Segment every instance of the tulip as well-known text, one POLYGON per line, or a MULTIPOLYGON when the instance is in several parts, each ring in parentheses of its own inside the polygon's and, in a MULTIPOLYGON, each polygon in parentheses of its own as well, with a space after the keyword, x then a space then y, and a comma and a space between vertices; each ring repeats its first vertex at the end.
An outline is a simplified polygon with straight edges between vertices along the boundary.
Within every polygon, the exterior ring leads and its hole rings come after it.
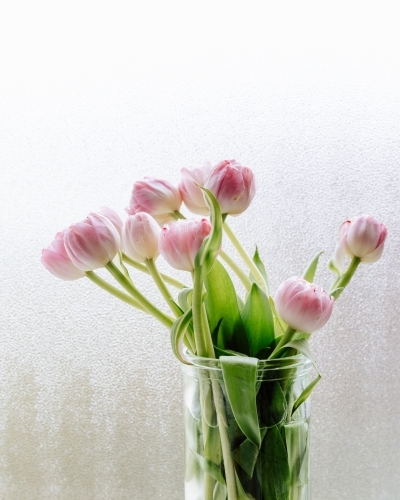
POLYGON ((292 329, 304 332, 311 333, 318 330, 323 327, 331 315, 333 308, 334 300, 326 291, 312 283, 307 282, 304 278, 298 277, 292 277, 281 284, 277 290, 274 299, 276 309, 279 315, 292 329))
POLYGON ((142 181, 138 181, 134 184, 130 201, 130 206, 126 210, 129 215, 133 215, 139 212, 145 212, 151 215, 160 225, 173 219, 172 214, 180 209, 182 202, 182 198, 179 189, 167 181, 153 178, 145 177, 142 181))
POLYGON ((243 166, 234 160, 224 160, 214 167, 207 179, 205 187, 210 190, 217 200, 220 206, 222 214, 227 214, 235 216, 240 214, 246 210, 250 204, 255 194, 255 182, 253 173, 250 168, 243 166))
POLYGON ((122 234, 122 245, 125 252, 129 257, 138 262, 144 263, 146 260, 158 258, 159 252, 158 243, 161 230, 155 219, 145 212, 140 212, 136 214, 129 216, 124 223, 122 234))
POLYGON ((382 254, 387 233, 387 229, 385 225, 372 216, 365 215, 346 220, 341 226, 339 234, 339 242, 335 249, 334 255, 332 261, 333 267, 337 269, 340 274, 343 274, 345 270, 345 255, 359 258, 361 262, 369 264, 376 262, 380 258, 382 254))
POLYGON ((201 215, 209 215, 209 208, 206 202, 202 191, 199 186, 205 186, 206 180, 213 168, 210 162, 206 161, 202 168, 197 168, 190 170, 186 168, 181 168, 181 181, 179 185, 179 189, 184 203, 189 210, 193 213, 201 215))
POLYGON ((195 258, 198 251, 204 239, 211 232, 211 223, 204 218, 198 221, 194 220, 179 220, 173 223, 169 226, 165 225, 161 232, 159 244, 160 253, 171 266, 178 270, 193 271, 195 258))
POLYGON ((78 268, 73 264, 66 251, 64 243, 64 235, 66 231, 64 231, 57 233, 55 239, 48 248, 42 250, 41 262, 47 270, 55 276, 63 280, 75 280, 85 276, 85 272, 78 268))
POLYGON ((75 266, 84 271, 90 271, 104 266, 113 259, 119 250, 120 244, 120 237, 117 230, 110 220, 103 215, 96 213, 91 213, 84 221, 71 225, 65 234, 64 239, 66 251, 71 260, 75 266))
POLYGON ((96 213, 99 213, 105 216, 106 218, 110 220, 117 230, 120 236, 121 236, 122 232, 123 223, 121 219, 117 213, 112 209, 108 207, 102 206, 99 212, 96 213))

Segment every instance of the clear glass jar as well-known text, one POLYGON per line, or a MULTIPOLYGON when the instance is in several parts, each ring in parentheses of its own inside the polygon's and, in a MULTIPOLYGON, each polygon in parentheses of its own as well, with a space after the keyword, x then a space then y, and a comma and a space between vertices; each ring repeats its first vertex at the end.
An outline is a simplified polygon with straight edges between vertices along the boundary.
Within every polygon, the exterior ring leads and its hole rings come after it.
POLYGON ((201 358, 186 353, 191 365, 182 365, 184 384, 185 459, 185 500, 310 500, 310 402, 309 397, 293 411, 296 401, 310 382, 310 375, 313 369, 312 362, 301 354, 283 359, 259 361, 257 369, 256 394, 257 415, 261 438, 261 447, 257 446, 245 436, 236 422, 227 394, 220 362, 216 359, 201 358))

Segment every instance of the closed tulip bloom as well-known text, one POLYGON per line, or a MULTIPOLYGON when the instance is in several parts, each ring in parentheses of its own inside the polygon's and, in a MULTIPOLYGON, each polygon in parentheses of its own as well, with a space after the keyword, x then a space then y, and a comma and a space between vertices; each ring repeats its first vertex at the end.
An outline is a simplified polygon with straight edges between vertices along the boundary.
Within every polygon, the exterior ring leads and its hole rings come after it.
POLYGON ((121 236, 122 232, 123 223, 121 219, 117 213, 112 209, 108 207, 102 206, 99 212, 96 213, 99 213, 105 216, 106 218, 110 220, 117 230, 120 236, 121 236))
POLYGON ((143 180, 135 182, 133 188, 129 206, 126 210, 129 215, 133 215, 139 212, 145 212, 151 215, 160 225, 173 219, 172 214, 180 209, 182 202, 181 194, 178 188, 165 180, 146 177, 143 180))
POLYGON ((387 233, 387 229, 384 224, 379 222, 375 217, 368 215, 357 217, 345 222, 345 235, 348 255, 358 257, 365 263, 371 263, 376 262, 380 258, 382 254, 387 233))
POLYGON ((68 255, 75 266, 84 271, 88 271, 103 267, 114 258, 119 250, 120 244, 120 237, 117 230, 110 220, 103 215, 96 213, 91 213, 84 221, 71 225, 66 232, 64 237, 65 247, 68 255))
POLYGON ((298 277, 292 277, 281 284, 278 288, 274 298, 276 310, 281 318, 293 329, 303 332, 311 333, 316 331, 323 327, 331 315, 333 308, 334 300, 326 291, 312 283, 307 282, 304 278, 298 277))
POLYGON ((138 262, 144 262, 148 259, 155 259, 158 257, 159 253, 158 243, 161 230, 155 219, 145 212, 141 212, 130 216, 125 221, 122 232, 122 245, 125 252, 129 257, 138 262))
POLYGON ((205 186, 206 180, 213 168, 211 163, 207 161, 203 164, 202 168, 195 168, 190 170, 186 168, 181 168, 181 181, 179 185, 179 189, 184 203, 191 212, 200 215, 209 215, 209 208, 204 198, 203 192, 199 186, 205 186))
POLYGON ((205 187, 210 190, 217 200, 220 206, 222 214, 227 214, 235 216, 240 214, 246 210, 250 204, 256 192, 254 175, 251 169, 242 165, 234 160, 224 160, 214 167, 207 179, 205 187))
POLYGON ((85 272, 78 268, 73 264, 66 251, 64 243, 64 235, 66 231, 64 231, 57 233, 55 239, 48 248, 42 250, 41 262, 49 272, 58 278, 69 281, 78 279, 85 276, 85 272))
POLYGON ((194 220, 179 220, 173 223, 169 226, 165 225, 161 232, 159 243, 160 253, 169 264, 175 269, 189 271, 193 271, 195 258, 198 251, 204 239, 211 232, 211 223, 204 218, 198 221, 194 220))

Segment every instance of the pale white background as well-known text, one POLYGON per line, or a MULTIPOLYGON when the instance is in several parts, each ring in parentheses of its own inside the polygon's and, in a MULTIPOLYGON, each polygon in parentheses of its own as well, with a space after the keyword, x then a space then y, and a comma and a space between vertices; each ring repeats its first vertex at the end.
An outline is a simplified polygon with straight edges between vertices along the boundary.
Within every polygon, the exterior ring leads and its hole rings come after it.
MULTIPOLYGON (((325 250, 316 280, 327 288, 332 280, 326 266, 335 245, 339 224, 347 217, 370 212, 387 224, 389 234, 383 259, 372 266, 363 266, 338 303, 329 324, 311 340, 323 377, 313 396, 312 449, 313 500, 396 500, 400 498, 399 314, 400 112, 399 29, 393 1, 216 2, 169 2, 10 2, 2 4, 0 18, 0 152, 1 166, 0 189, 0 498, 4 500, 183 500, 183 447, 180 369, 170 351, 168 334, 157 323, 105 294, 85 279, 71 283, 61 282, 46 272, 39 262, 41 249, 49 244, 56 232, 106 204, 123 214, 134 181, 148 174, 179 182, 179 169, 231 157, 255 169, 259 192, 247 214, 231 222, 250 252, 256 242, 267 264, 273 290, 284 278, 301 273, 307 261, 319 250, 325 250)), ((151 288, 150 297, 157 301, 157 293, 151 288)), ((140 287, 148 282, 137 277, 140 287)))

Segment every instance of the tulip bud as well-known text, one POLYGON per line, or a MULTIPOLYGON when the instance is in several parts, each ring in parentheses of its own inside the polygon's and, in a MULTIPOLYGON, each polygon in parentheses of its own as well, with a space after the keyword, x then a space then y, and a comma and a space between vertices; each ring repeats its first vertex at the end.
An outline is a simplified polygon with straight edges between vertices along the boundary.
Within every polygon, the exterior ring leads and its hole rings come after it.
POLYGON ((124 223, 122 234, 122 245, 125 252, 129 257, 138 262, 145 262, 146 259, 155 259, 158 257, 159 253, 158 243, 161 230, 155 219, 145 212, 140 212, 136 214, 129 216, 124 223))
POLYGON ((253 173, 250 168, 243 166, 234 160, 224 160, 214 167, 206 181, 205 187, 210 190, 217 200, 220 206, 222 214, 238 215, 246 210, 250 204, 255 194, 255 182, 253 173))
POLYGON ((119 250, 120 242, 120 237, 117 230, 110 220, 103 215, 95 213, 91 213, 84 221, 71 225, 65 234, 64 239, 66 251, 71 260, 75 266, 84 271, 89 271, 104 266, 113 259, 119 250))
POLYGON ((48 271, 58 278, 69 281, 70 280, 75 280, 85 276, 85 272, 75 266, 69 257, 65 249, 64 240, 64 235, 66 231, 64 231, 57 233, 55 239, 48 248, 42 250, 41 262, 48 271))
POLYGON ((292 277, 281 284, 278 288, 274 298, 276 310, 281 318, 293 329, 303 332, 311 333, 316 331, 323 327, 331 315, 333 308, 334 300, 326 291, 312 283, 307 282, 304 278, 298 277, 292 277))
POLYGON ((173 217, 170 215, 179 210, 182 203, 181 195, 179 189, 167 181, 153 178, 145 177, 142 181, 138 181, 134 184, 130 201, 130 206, 126 210, 129 215, 133 215, 139 212, 145 212, 149 214, 160 224, 170 221, 173 217))
POLYGON ((160 253, 171 266, 178 270, 193 271, 195 258, 198 251, 204 239, 211 232, 211 223, 204 218, 198 221, 192 220, 179 220, 173 223, 169 226, 165 225, 161 232, 159 244, 160 253))
POLYGON ((361 262, 368 263, 376 262, 382 255, 384 244, 387 234, 387 230, 386 226, 373 217, 368 215, 358 217, 354 218, 349 221, 346 221, 346 232, 345 232, 348 256, 355 256, 360 258, 361 262))
POLYGON ((202 191, 199 186, 204 186, 207 178, 213 168, 210 162, 206 161, 202 168, 197 168, 190 170, 186 168, 181 168, 181 181, 179 185, 179 189, 184 203, 189 210, 193 213, 201 215, 209 215, 209 208, 206 202, 202 191))
POLYGON ((117 230, 120 236, 121 236, 123 223, 121 219, 117 213, 112 209, 108 207, 102 206, 99 212, 96 213, 99 213, 105 216, 106 218, 110 220, 117 230))

